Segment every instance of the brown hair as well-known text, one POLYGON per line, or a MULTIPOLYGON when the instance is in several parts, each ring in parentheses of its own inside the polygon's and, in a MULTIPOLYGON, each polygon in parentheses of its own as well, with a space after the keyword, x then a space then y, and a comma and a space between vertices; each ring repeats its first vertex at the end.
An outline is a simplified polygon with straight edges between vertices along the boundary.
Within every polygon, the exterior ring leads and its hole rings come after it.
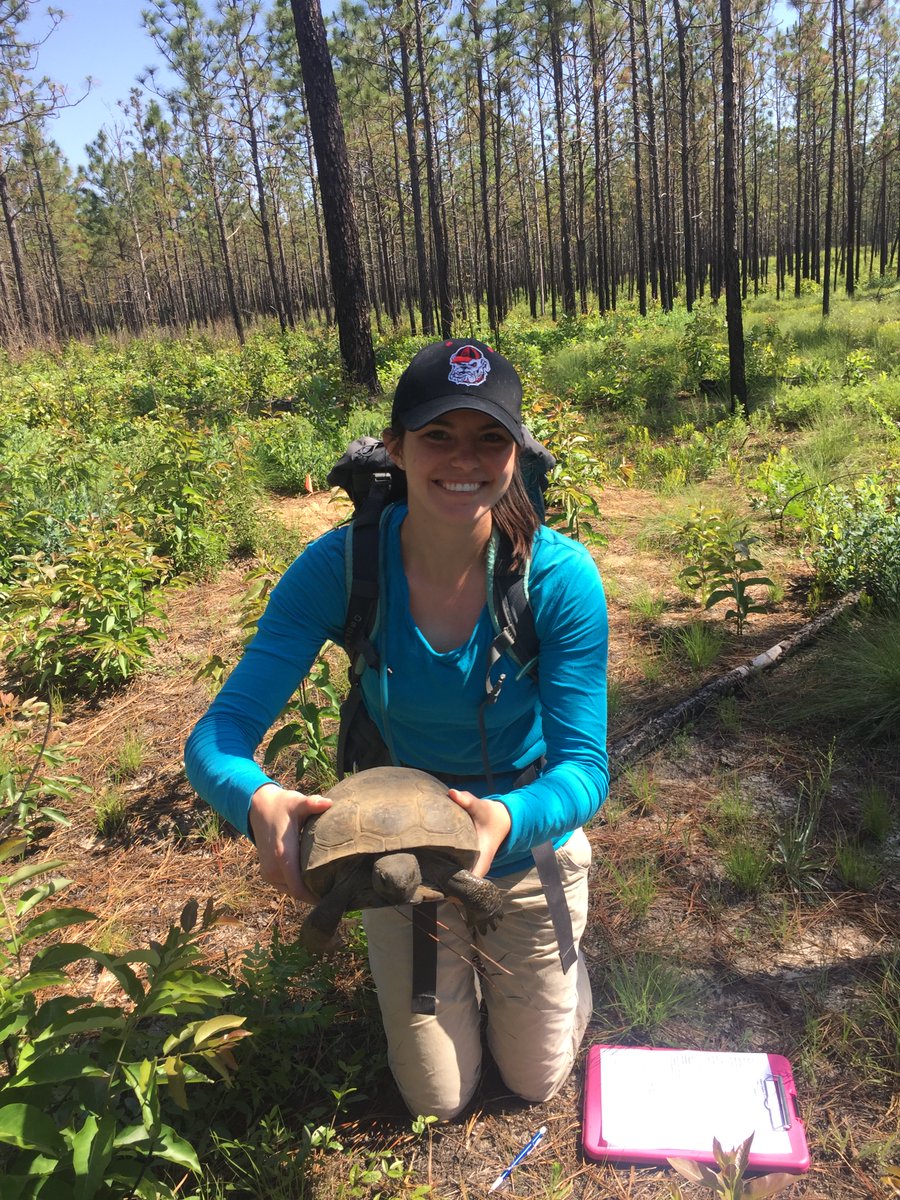
MULTIPOLYGON (((493 507, 492 516, 495 526, 510 544, 511 565, 518 570, 524 570, 530 556, 534 535, 541 523, 527 493, 520 468, 521 452, 517 445, 515 470, 509 487, 493 507)), ((384 430, 383 440, 394 439, 402 443, 406 432, 403 428, 397 429, 389 427, 384 430)))

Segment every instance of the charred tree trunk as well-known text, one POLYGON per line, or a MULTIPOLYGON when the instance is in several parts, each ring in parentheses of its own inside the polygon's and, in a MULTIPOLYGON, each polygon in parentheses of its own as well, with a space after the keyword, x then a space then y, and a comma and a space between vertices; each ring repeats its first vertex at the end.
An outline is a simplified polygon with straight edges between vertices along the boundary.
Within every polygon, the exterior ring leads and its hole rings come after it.
POLYGON ((740 268, 737 243, 737 220, 736 121, 734 55, 731 0, 720 0, 722 32, 723 136, 724 171, 723 217, 723 247, 730 372, 730 387, 733 412, 739 404, 743 414, 748 414, 740 284, 740 268))
POLYGON ((442 203, 440 169, 431 109, 430 91, 426 68, 421 0, 415 0, 414 7, 417 63, 419 72, 420 97, 425 140, 426 174, 428 188, 432 238, 434 246, 438 307, 440 320, 441 337, 445 339, 452 337, 453 312, 450 290, 450 266, 445 223, 442 203))
POLYGON ((834 185, 836 158, 836 134, 840 80, 838 49, 838 27, 839 23, 838 0, 833 0, 832 9, 832 83, 831 114, 829 136, 828 177, 826 196, 824 266, 822 316, 827 317, 830 312, 832 242, 833 237, 834 185))
POLYGON ((673 4, 678 50, 679 82, 679 114, 681 141, 681 191, 685 285, 685 299, 687 311, 691 313, 695 298, 695 287, 693 227, 690 199, 690 168, 688 78, 685 24, 679 0, 673 0, 673 4))
POLYGON ((631 0, 629 0, 627 9, 629 32, 629 47, 631 71, 631 85, 635 196, 635 220, 637 267, 637 279, 640 316, 647 316, 647 276, 642 178, 640 149, 641 131, 634 15, 631 0))
POLYGON ((419 161, 416 138, 416 128, 410 70, 408 31, 404 25, 398 32, 401 67, 401 85, 404 103, 404 116, 409 166, 410 194, 413 211, 414 237, 416 252, 418 291, 423 334, 430 336, 434 334, 433 309, 421 194, 419 161))
POLYGON ((376 369, 361 250, 353 201, 351 176, 337 93, 322 15, 317 0, 290 0, 292 9, 320 185, 322 189, 335 309, 342 358, 350 379, 366 387, 372 395, 380 392, 376 369))

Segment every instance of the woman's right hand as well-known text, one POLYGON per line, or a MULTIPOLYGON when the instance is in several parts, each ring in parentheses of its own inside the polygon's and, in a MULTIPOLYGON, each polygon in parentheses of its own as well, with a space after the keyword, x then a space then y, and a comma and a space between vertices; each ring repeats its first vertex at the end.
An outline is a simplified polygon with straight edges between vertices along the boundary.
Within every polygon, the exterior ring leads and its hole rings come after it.
POLYGON ((300 868, 300 835, 307 818, 327 810, 333 801, 317 794, 309 796, 268 782, 256 790, 251 799, 249 818, 263 879, 295 899, 311 904, 317 903, 318 899, 303 886, 300 868))

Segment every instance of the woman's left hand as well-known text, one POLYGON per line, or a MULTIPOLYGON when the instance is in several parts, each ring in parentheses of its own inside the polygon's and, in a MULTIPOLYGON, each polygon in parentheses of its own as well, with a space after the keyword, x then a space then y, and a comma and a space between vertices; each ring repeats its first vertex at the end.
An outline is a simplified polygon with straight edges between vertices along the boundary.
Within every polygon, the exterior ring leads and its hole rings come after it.
POLYGON ((480 851, 478 859, 471 869, 473 875, 484 877, 490 868, 498 848, 510 832, 511 822, 509 811, 501 802, 477 797, 469 792, 450 788, 448 796, 469 814, 475 824, 480 851))

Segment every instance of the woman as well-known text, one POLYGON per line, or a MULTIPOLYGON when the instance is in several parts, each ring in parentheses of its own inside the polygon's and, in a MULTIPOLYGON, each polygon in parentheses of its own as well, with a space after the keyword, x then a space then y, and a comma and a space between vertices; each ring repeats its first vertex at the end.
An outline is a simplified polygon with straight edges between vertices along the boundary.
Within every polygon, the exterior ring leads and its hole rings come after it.
MULTIPOLYGON (((475 823, 480 851, 475 873, 489 876, 504 895, 503 916, 493 931, 472 932, 455 903, 439 904, 433 1005, 418 1003, 422 973, 408 908, 367 909, 363 917, 394 1077, 412 1113, 452 1119, 475 1092, 481 1070, 480 999, 487 1005, 487 1042, 507 1086, 525 1099, 541 1102, 554 1094, 568 1076, 591 1013, 590 982, 578 945, 586 919, 590 848, 581 826, 595 814, 609 789, 605 746, 607 619, 598 572, 585 548, 540 524, 522 485, 516 458, 523 439, 520 381, 510 362, 481 342, 453 340, 430 345, 416 355, 398 383, 384 445, 407 477, 408 503, 390 508, 381 524, 378 666, 362 674, 362 699, 393 761, 437 774, 475 823), (501 658, 493 677, 505 676, 496 701, 484 707, 485 664, 494 633, 487 602, 488 561, 499 535, 520 569, 529 561, 529 593, 540 647, 536 676, 501 658), (471 962, 476 951, 481 963, 477 976, 471 962)), ((199 793, 254 840, 263 878, 297 899, 311 901, 299 874, 299 833, 305 820, 331 803, 280 785, 256 766, 252 755, 327 639, 341 643, 347 601, 344 526, 307 546, 274 590, 254 641, 189 739, 185 754, 189 778, 199 793)))

